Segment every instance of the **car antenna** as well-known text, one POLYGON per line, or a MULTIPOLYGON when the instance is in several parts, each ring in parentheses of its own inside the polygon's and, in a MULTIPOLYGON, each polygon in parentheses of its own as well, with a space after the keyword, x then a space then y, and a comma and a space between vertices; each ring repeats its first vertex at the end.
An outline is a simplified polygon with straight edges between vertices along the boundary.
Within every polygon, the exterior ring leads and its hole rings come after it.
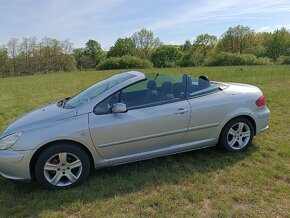
POLYGON ((154 79, 155 81, 159 75, 159 73, 157 73, 154 79))

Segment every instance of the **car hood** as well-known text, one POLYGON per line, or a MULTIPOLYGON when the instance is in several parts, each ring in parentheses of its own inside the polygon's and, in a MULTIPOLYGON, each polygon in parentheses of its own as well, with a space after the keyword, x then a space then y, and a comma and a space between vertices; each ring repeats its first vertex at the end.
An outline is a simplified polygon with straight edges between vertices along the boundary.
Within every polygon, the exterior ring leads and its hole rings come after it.
POLYGON ((226 86, 225 87, 223 90, 224 93, 228 95, 248 94, 251 93, 261 93, 261 91, 258 87, 251 85, 239 83, 222 83, 226 86))
POLYGON ((53 122, 63 120, 71 117, 76 116, 77 110, 75 109, 65 109, 61 107, 58 107, 56 103, 52 104, 51 104, 44 106, 43 106, 26 114, 12 122, 3 133, 2 136, 4 136, 20 131, 27 131, 31 129, 38 128, 48 125, 51 125, 53 122))

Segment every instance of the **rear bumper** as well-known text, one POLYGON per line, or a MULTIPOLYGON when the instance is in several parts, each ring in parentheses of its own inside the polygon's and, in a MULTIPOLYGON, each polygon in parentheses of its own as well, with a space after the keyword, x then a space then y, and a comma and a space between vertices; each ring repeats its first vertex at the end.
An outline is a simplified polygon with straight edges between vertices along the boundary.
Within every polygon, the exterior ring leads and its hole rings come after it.
POLYGON ((11 149, 7 150, 0 150, 0 175, 6 178, 21 181, 30 181, 31 179, 30 171, 29 166, 30 162, 33 152, 33 150, 25 151, 15 151, 11 149))
POLYGON ((254 119, 256 124, 256 135, 268 129, 269 128, 270 114, 270 110, 265 106, 263 109, 252 112, 251 115, 254 119))

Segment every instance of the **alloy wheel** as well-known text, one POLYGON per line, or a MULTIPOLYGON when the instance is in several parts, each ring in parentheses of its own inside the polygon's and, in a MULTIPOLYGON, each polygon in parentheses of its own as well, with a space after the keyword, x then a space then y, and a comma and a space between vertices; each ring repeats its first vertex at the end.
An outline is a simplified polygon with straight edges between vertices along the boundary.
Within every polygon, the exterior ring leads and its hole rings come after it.
POLYGON ((239 123, 235 123, 229 130, 227 136, 227 141, 229 145, 232 149, 237 150, 244 148, 248 143, 250 139, 251 135, 250 127, 245 123, 243 122, 237 122, 239 123))
POLYGON ((72 184, 76 181, 78 180, 81 175, 83 168, 81 160, 75 155, 71 153, 65 152, 61 152, 63 153, 58 153, 50 157, 46 162, 43 169, 44 171, 44 175, 47 181, 51 184, 55 186, 61 187, 68 186, 72 184))

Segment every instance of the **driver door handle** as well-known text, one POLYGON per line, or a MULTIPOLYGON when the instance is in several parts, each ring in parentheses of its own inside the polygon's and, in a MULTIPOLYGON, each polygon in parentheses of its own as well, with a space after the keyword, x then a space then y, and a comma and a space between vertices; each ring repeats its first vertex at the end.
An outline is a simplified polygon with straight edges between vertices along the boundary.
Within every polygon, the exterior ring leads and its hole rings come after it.
POLYGON ((177 111, 173 114, 183 114, 188 112, 188 109, 184 108, 181 108, 177 109, 177 111))

